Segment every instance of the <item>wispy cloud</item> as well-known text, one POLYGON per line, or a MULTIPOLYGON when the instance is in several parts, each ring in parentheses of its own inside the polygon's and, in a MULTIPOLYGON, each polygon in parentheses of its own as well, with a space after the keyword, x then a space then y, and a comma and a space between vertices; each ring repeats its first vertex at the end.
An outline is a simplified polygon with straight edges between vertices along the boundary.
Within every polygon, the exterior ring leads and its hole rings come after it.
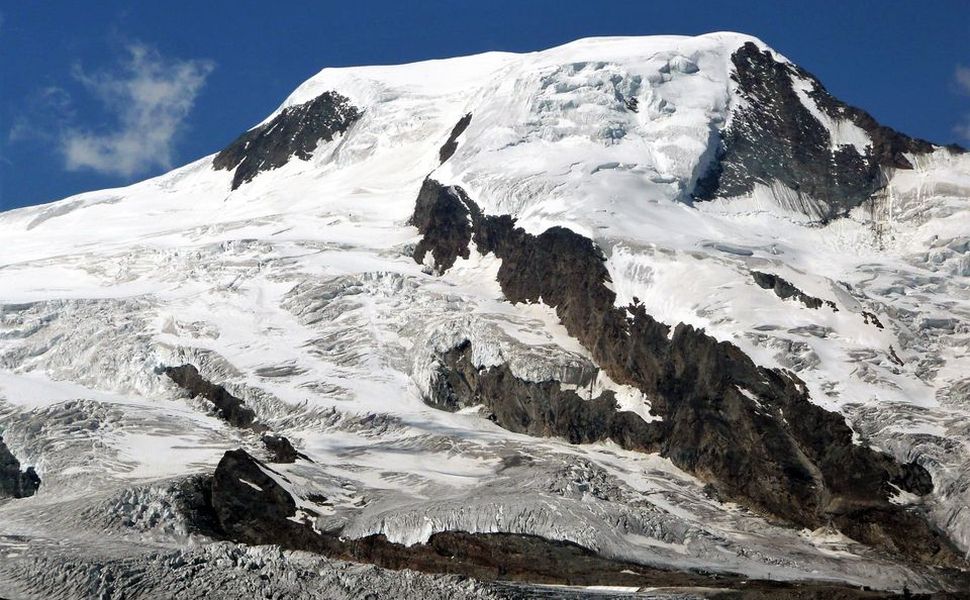
POLYGON ((126 46, 126 55, 114 69, 90 73, 77 65, 71 74, 90 93, 100 101, 114 120, 112 127, 97 130, 81 127, 66 127, 60 133, 60 147, 64 155, 66 168, 70 170, 88 169, 102 173, 130 177, 154 167, 171 168, 175 157, 175 144, 200 91, 215 65, 209 60, 174 60, 163 57, 156 49, 137 43, 126 46))
MULTIPOLYGON (((954 77, 954 82, 957 88, 962 94, 970 96, 970 67, 959 65, 955 68, 954 77)), ((962 121, 954 127, 954 132, 966 141, 970 141, 970 114, 964 114, 962 121)))
POLYGON ((964 117, 962 122, 957 124, 954 128, 954 132, 964 140, 970 142, 970 114, 964 117))
POLYGON ((24 111, 14 116, 11 127, 8 133, 8 141, 13 142, 27 141, 35 139, 48 143, 59 143, 60 134, 76 119, 76 113, 70 93, 58 86, 48 86, 33 93, 27 98, 24 111))
POLYGON ((958 65, 955 70, 954 76, 954 80, 960 91, 966 95, 970 95, 970 67, 966 67, 961 65, 958 65))

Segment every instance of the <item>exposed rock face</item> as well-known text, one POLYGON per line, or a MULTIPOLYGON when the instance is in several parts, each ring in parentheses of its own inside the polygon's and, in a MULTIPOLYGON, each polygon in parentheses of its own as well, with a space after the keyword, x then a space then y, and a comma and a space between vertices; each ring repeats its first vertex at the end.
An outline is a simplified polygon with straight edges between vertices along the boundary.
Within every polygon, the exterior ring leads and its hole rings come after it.
POLYGON ((834 302, 807 295, 788 281, 776 275, 757 271, 750 271, 755 282, 763 289, 771 290, 781 299, 795 298, 806 306, 813 309, 819 309, 825 304, 834 311, 839 311, 834 302))
MULTIPOLYGON (((224 535, 232 540, 253 545, 276 544, 284 548, 314 552, 333 558, 372 564, 391 569, 408 569, 427 572, 461 574, 483 580, 526 581, 536 583, 575 585, 676 586, 712 586, 736 590, 725 598, 762 598, 777 593, 809 598, 824 594, 847 598, 883 598, 891 595, 862 592, 853 588, 835 585, 760 581, 728 573, 713 575, 689 571, 670 571, 605 558, 590 550, 572 543, 516 534, 477 534, 461 532, 434 533, 426 543, 406 546, 388 541, 384 535, 373 535, 358 539, 342 539, 337 532, 316 531, 309 521, 300 522, 295 500, 275 479, 286 479, 242 450, 228 451, 220 462, 212 479, 211 508, 224 535)), ((521 597, 514 594, 501 597, 521 597)))
POLYGON ((231 187, 234 190, 244 183, 252 180, 258 173, 284 166, 292 156, 308 161, 320 141, 332 141, 337 135, 345 132, 363 113, 346 98, 335 91, 329 91, 306 103, 286 108, 272 120, 243 134, 220 152, 213 161, 214 169, 235 170, 231 187))
POLYGON ((0 499, 7 498, 22 498, 32 496, 39 488, 41 481, 32 466, 22 471, 20 463, 11 452, 0 437, 0 499))
POLYGON ((862 311, 863 320, 865 324, 874 326, 879 329, 884 329, 884 325, 883 325, 875 314, 869 311, 862 311))
POLYGON ((330 550, 329 539, 318 535, 309 527, 290 519, 296 515, 297 507, 294 498, 269 473, 274 471, 241 449, 226 452, 213 475, 211 494, 211 504, 220 527, 232 540, 252 544, 276 544, 286 547, 324 552, 330 550))
POLYGON ((460 187, 445 187, 430 179, 426 179, 418 195, 416 207, 409 224, 418 228, 423 237, 416 247, 413 256, 418 263, 424 262, 426 254, 431 251, 438 273, 442 273, 452 266, 458 257, 468 258, 472 232, 472 223, 469 216, 473 211, 481 213, 460 187))
POLYGON ((193 397, 203 397, 209 401, 215 406, 220 417, 235 427, 246 428, 259 432, 265 431, 267 427, 256 422, 255 412, 245 406, 244 402, 227 391, 223 386, 214 384, 201 377, 197 368, 189 364, 176 367, 165 367, 164 373, 193 397))
POLYGON ((885 186, 884 168, 913 168, 903 153, 927 153, 935 149, 929 142, 909 137, 879 124, 864 111, 847 105, 830 95, 816 78, 802 69, 776 60, 770 51, 763 51, 749 41, 731 56, 735 68, 732 77, 745 104, 734 111, 730 126, 721 132, 721 143, 716 160, 707 174, 699 180, 693 195, 699 200, 745 195, 753 190, 756 183, 780 182, 797 194, 799 206, 792 207, 825 221, 841 215, 864 202, 876 191, 885 186), (828 129, 806 106, 794 87, 803 84, 801 80, 809 81, 807 95, 824 115, 834 121, 844 120, 863 130, 872 142, 864 152, 849 144, 836 146, 828 129))
POLYGON ((262 436, 262 441, 264 445, 271 454, 271 462, 280 463, 294 463, 298 457, 306 458, 297 451, 289 440, 285 436, 267 434, 262 436))
POLYGON ((492 421, 509 430, 530 435, 563 437, 572 443, 586 443, 611 439, 627 449, 650 452, 659 450, 659 430, 645 422, 637 414, 618 410, 613 392, 606 391, 596 398, 584 399, 574 391, 562 389, 558 381, 535 383, 516 378, 506 364, 487 369, 476 367, 471 360, 471 344, 466 342, 439 357, 441 364, 429 403, 441 409, 453 411, 461 408, 483 404, 489 409, 492 421))
POLYGON ((467 128, 471 121, 472 117, 472 113, 467 113, 458 121, 450 134, 448 139, 442 146, 439 151, 439 157, 440 163, 444 163, 453 155, 457 148, 457 139, 467 128))
MULTIPOLYGON (((422 250, 448 259, 458 254, 457 241, 471 236, 482 254, 493 252, 502 262, 497 276, 505 297, 512 302, 542 302, 554 308, 566 329, 588 349, 597 363, 616 382, 635 386, 651 398, 652 410, 664 418, 658 425, 638 425, 630 447, 643 440, 641 449, 657 448, 677 466, 711 483, 720 495, 811 529, 832 523, 860 541, 918 560, 948 564, 960 561, 951 547, 919 516, 889 502, 899 488, 921 496, 933 490, 928 472, 916 463, 901 465, 888 456, 852 443, 852 432, 842 417, 811 403, 805 385, 791 373, 759 367, 735 345, 718 341, 689 325, 679 324, 673 330, 652 318, 640 304, 617 309, 603 255, 592 241, 565 228, 554 227, 537 236, 525 232, 508 216, 485 216, 463 191, 427 180, 422 188, 418 209, 425 213, 414 222, 429 226, 453 224, 458 232, 422 230, 426 234, 422 250)), ((499 424, 511 424, 515 430, 585 441, 612 436, 614 424, 605 416, 610 398, 596 398, 584 410, 553 384, 524 384, 502 371, 471 373, 459 354, 443 358, 444 382, 437 385, 434 403, 451 409, 458 403, 481 401, 492 409, 499 424)))

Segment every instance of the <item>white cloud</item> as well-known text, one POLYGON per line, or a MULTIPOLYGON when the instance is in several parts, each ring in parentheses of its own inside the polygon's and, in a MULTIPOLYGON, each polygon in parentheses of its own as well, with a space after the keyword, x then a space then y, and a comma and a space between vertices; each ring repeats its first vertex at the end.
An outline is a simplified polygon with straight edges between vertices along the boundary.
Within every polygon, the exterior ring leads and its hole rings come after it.
POLYGON ((77 117, 70 94, 62 88, 57 86, 49 86, 32 93, 27 99, 24 110, 13 117, 11 127, 8 133, 8 141, 13 142, 27 141, 35 139, 50 143, 58 143, 61 132, 77 117))
MULTIPOLYGON (((970 68, 959 65, 955 68, 954 77, 954 81, 959 91, 964 94, 970 95, 970 68)), ((966 141, 970 141, 970 114, 965 114, 961 122, 954 127, 954 132, 966 141)))
POLYGON ((963 121, 954 127, 954 132, 966 141, 970 141, 970 114, 964 117, 963 121))
POLYGON ((955 68, 954 79, 960 91, 965 94, 970 95, 970 67, 966 67, 959 65, 955 68))
POLYGON ((117 120, 116 126, 106 131, 95 131, 79 128, 67 128, 61 136, 61 146, 68 170, 90 169, 102 173, 129 177, 154 167, 171 168, 174 157, 175 143, 207 77, 214 67, 213 62, 202 60, 177 61, 164 58, 155 50, 140 43, 127 46, 127 55, 117 70, 88 73, 76 66, 73 75, 86 89, 97 97, 117 120))

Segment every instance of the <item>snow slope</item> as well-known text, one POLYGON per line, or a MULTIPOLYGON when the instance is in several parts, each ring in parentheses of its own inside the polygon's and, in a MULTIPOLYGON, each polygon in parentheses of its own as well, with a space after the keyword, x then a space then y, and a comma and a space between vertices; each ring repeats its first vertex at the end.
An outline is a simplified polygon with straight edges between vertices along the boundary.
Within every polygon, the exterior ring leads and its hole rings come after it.
MULTIPOLYGON (((789 207, 783 190, 767 182, 749 196, 692 204, 689 193, 716 153, 717 135, 735 108, 730 55, 752 37, 719 32, 698 37, 594 38, 530 54, 495 53, 397 66, 325 69, 298 88, 274 114, 334 89, 364 112, 345 135, 230 192, 231 172, 212 170, 210 156, 148 181, 0 214, 0 433, 22 464, 35 466, 44 483, 35 497, 0 503, 0 581, 22 581, 29 569, 13 568, 41 540, 59 540, 58 556, 138 554, 183 547, 187 536, 163 491, 178 476, 211 472, 224 451, 242 446, 259 453, 258 437, 213 417, 202 400, 187 400, 158 369, 187 362, 246 401, 260 419, 316 462, 279 466, 301 486, 337 499, 325 519, 355 537, 384 532, 393 542, 420 543, 436 531, 513 532, 570 540, 613 557, 665 565, 732 570, 778 578, 828 578, 883 587, 931 585, 924 575, 892 563, 847 538, 785 528, 704 495, 701 483, 660 457, 626 452, 610 444, 575 445, 509 433, 473 412, 446 413, 423 404, 436 354, 470 338, 479 365, 509 364, 517 375, 531 381, 564 380, 592 366, 589 355, 544 305, 512 305, 501 298, 494 257, 471 256, 440 277, 410 258, 418 231, 407 224, 424 177, 464 187, 487 214, 512 214, 533 234, 559 224, 593 239, 605 252, 619 306, 638 298, 650 314, 669 325, 687 321, 739 346, 763 365, 791 368, 808 384, 814 400, 847 416, 859 439, 929 468, 938 486, 925 505, 934 520, 964 551, 970 551, 970 209, 970 158, 941 151, 911 159, 917 168, 888 173, 888 186, 872 203, 822 227, 789 207), (812 309, 756 286, 749 270, 775 273, 839 309, 812 309), (473 114, 453 157, 439 166, 438 150, 459 118, 473 114), (503 459, 528 456, 526 465, 506 469, 503 459), (875 313, 883 329, 870 324, 861 311, 875 313)), ((834 146, 866 147, 865 133, 827 117, 834 146)), ((649 418, 647 400, 633 390, 621 390, 624 406, 649 418)))

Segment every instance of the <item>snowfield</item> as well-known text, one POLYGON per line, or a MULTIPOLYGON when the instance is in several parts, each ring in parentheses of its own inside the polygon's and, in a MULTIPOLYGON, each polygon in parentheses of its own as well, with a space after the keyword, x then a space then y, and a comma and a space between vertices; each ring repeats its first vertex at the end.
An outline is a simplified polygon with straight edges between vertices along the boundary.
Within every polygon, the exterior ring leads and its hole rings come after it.
MULTIPOLYGON (((919 502, 963 553, 970 548, 970 156, 944 151, 909 157, 915 169, 886 171, 888 184, 872 202, 828 223, 797 209, 783 185, 766 182, 748 196, 693 203, 690 193, 714 156, 718 134, 735 109, 730 53, 753 37, 719 32, 698 37, 596 38, 530 54, 494 53, 396 66, 325 69, 295 90, 275 114, 335 89, 364 113, 341 137, 230 192, 231 172, 212 169, 210 156, 148 181, 0 214, 0 436, 21 464, 34 466, 43 483, 34 497, 0 501, 0 596, 71 597, 85 592, 30 587, 47 570, 67 579, 99 563, 143 557, 146 564, 179 551, 213 556, 240 551, 282 573, 329 568, 260 549, 234 549, 187 531, 169 491, 174 482, 191 474, 210 474, 225 451, 242 447, 261 457, 260 435, 219 420, 204 399, 188 399, 161 369, 187 363, 243 400, 274 433, 284 435, 311 460, 276 466, 297 498, 319 492, 332 502, 315 526, 354 538, 378 533, 410 546, 443 531, 524 533, 574 542, 609 557, 668 567, 731 571, 778 579, 827 579, 891 589, 933 587, 929 575, 903 566, 836 532, 797 530, 707 495, 702 482, 658 456, 626 451, 609 442, 584 445, 508 432, 472 409, 450 414, 425 405, 438 354, 470 339, 477 366, 508 364, 520 379, 578 384, 597 370, 588 352, 568 334, 550 307, 506 302, 496 279, 498 259, 473 253, 440 276, 410 258, 419 233, 408 222, 424 177, 463 187, 486 214, 511 214, 531 234, 559 225, 591 238, 603 249, 619 307, 637 301, 664 324, 690 323, 740 347, 761 365, 791 369, 808 385, 813 401, 844 414, 859 441, 925 466, 936 486, 926 499, 900 493, 899 502, 919 502), (750 271, 773 273, 832 305, 814 309, 757 286, 750 271), (438 151, 461 116, 473 114, 452 158, 440 165, 438 151)), ((650 420, 649 398, 600 374, 590 395, 616 389, 622 407, 650 420)), ((866 132, 824 115, 835 146, 866 147, 866 132)), ((798 91, 810 111, 820 112, 805 90, 798 91)), ((426 591, 443 582, 406 583, 426 591)))

